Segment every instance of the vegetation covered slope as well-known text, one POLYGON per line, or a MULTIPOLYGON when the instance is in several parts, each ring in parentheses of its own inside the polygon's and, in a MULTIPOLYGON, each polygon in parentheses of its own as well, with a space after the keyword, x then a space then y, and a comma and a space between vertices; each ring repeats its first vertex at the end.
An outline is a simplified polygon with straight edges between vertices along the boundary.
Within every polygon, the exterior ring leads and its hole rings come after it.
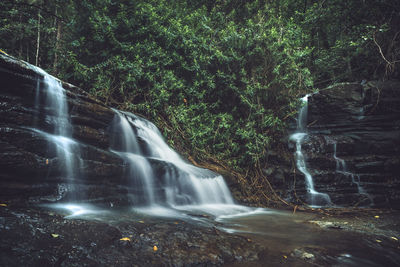
MULTIPOLYGON (((282 137, 285 124, 297 111, 297 99, 314 88, 328 85, 335 82, 353 80, 395 78, 400 76, 396 66, 400 59, 400 2, 388 0, 357 0, 345 1, 289 0, 279 1, 199 0, 195 1, 139 0, 114 1, 108 0, 3 0, 0 4, 0 48, 10 54, 40 66, 61 79, 86 89, 111 105, 140 114, 154 121, 161 128, 171 144, 202 161, 214 160, 250 177, 262 176, 261 170, 267 163, 267 151, 282 137)), ((268 182, 264 181, 261 191, 268 187, 268 182)))

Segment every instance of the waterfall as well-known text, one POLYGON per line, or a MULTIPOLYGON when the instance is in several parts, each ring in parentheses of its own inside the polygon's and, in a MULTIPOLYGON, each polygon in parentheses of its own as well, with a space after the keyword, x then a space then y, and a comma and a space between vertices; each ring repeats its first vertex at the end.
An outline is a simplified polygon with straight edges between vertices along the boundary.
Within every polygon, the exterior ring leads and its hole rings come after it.
POLYGON ((154 124, 140 117, 127 112, 120 112, 115 110, 116 114, 111 127, 112 144, 110 149, 126 160, 129 170, 135 170, 128 172, 127 179, 134 181, 134 185, 144 190, 135 190, 137 204, 144 205, 167 205, 173 207, 185 205, 218 204, 234 204, 233 199, 223 177, 209 170, 196 167, 186 162, 172 149, 166 144, 161 134, 154 124))
MULTIPOLYGON (((209 170, 193 166, 185 161, 172 149, 166 144, 161 134, 154 124, 140 117, 130 113, 114 110, 115 115, 110 127, 110 151, 124 160, 125 186, 127 193, 132 205, 136 207, 146 207, 159 205, 173 207, 181 207, 187 205, 222 204, 235 204, 223 177, 209 170)), ((60 176, 66 181, 59 184, 59 199, 64 198, 66 192, 69 200, 77 200, 76 192, 82 190, 77 185, 77 179, 81 178, 80 170, 84 169, 80 153, 80 144, 72 138, 72 127, 69 114, 66 93, 60 82, 39 68, 35 67, 36 72, 44 78, 38 79, 35 94, 34 107, 38 115, 34 119, 34 126, 31 130, 45 137, 56 153, 56 158, 45 160, 60 169, 60 176)))
MULTIPOLYGON (((71 199, 75 198, 75 181, 78 177, 79 179, 82 162, 80 155, 79 144, 72 139, 72 126, 69 117, 67 101, 65 91, 60 82, 40 68, 35 67, 35 70, 44 77, 41 84, 38 78, 35 96, 35 103, 34 107, 37 113, 42 115, 46 124, 50 126, 47 132, 36 129, 31 129, 44 136, 50 143, 56 147, 57 161, 58 164, 61 168, 61 174, 66 180, 68 189, 66 190, 63 185, 59 185, 59 199, 67 190, 71 199), (43 103, 43 107, 39 105, 43 103)), ((38 124, 38 115, 35 118, 34 124, 38 124)))
POLYGON ((324 206, 331 205, 331 201, 328 194, 318 192, 315 188, 312 176, 308 170, 306 164, 305 156, 302 151, 302 145, 307 135, 306 129, 307 125, 308 99, 308 95, 302 98, 302 104, 297 121, 297 129, 296 133, 292 134, 289 139, 296 143, 296 153, 295 151, 296 159, 296 164, 297 168, 300 172, 304 174, 306 187, 309 198, 309 204, 312 206, 324 206))
POLYGON ((115 109, 116 115, 111 125, 112 133, 112 137, 111 150, 124 159, 128 167, 127 175, 129 188, 131 188, 131 198, 134 205, 151 205, 155 203, 153 190, 154 184, 153 180, 154 176, 151 166, 147 159, 143 156, 137 140, 137 138, 126 116, 115 109))
POLYGON ((373 204, 373 200, 370 196, 361 185, 360 182, 360 176, 349 171, 348 170, 345 161, 337 156, 337 144, 335 143, 333 144, 334 148, 334 152, 333 156, 336 161, 336 173, 339 173, 351 178, 353 184, 357 185, 358 194, 365 196, 370 202, 370 204, 373 204))
MULTIPOLYGON (((141 117, 127 112, 112 110, 116 113, 109 127, 110 144, 109 151, 124 160, 124 175, 121 179, 120 190, 125 190, 130 202, 135 208, 150 207, 154 210, 161 206, 168 209, 184 209, 192 207, 205 207, 208 211, 213 209, 220 214, 227 214, 231 211, 239 212, 248 211, 246 207, 236 205, 230 192, 222 176, 209 170, 194 166, 184 160, 171 148, 166 143, 162 135, 155 125, 141 117)), ((48 140, 50 153, 46 161, 58 177, 63 179, 58 185, 58 193, 57 200, 75 201, 86 196, 78 195, 78 192, 86 192, 86 188, 79 186, 84 166, 80 150, 82 144, 72 138, 73 128, 70 119, 66 92, 59 81, 39 68, 31 66, 39 75, 34 94, 35 99, 33 105, 36 115, 32 124, 32 128, 28 128, 48 140)), ((70 207, 71 203, 66 203, 66 208, 70 207)), ((110 203, 111 208, 114 203, 110 203)))

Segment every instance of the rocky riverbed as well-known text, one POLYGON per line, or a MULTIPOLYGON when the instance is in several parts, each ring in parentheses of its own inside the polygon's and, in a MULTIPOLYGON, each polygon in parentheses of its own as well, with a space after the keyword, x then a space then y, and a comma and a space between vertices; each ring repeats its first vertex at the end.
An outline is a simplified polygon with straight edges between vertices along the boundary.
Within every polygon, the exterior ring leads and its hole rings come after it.
POLYGON ((137 218, 132 217, 112 222, 80 219, 67 219, 51 210, 37 207, 15 207, 11 206, 1 206, 0 213, 0 266, 7 266, 150 266, 163 266, 216 265, 229 264, 234 262, 253 261, 258 260, 258 253, 262 250, 261 246, 248 240, 244 237, 223 232, 212 226, 205 227, 199 226, 180 220, 165 219, 161 220, 137 218))
POLYGON ((0 203, 0 266, 195 266, 278 266, 282 265, 297 266, 325 266, 329 265, 346 266, 395 266, 400 261, 399 225, 400 213, 382 210, 317 210, 297 213, 269 210, 265 213, 215 220, 212 216, 203 214, 192 215, 195 220, 187 220, 168 218, 145 217, 135 214, 131 210, 119 211, 108 216, 72 218, 65 217, 65 213, 52 209, 36 206, 26 206, 13 203, 0 203))

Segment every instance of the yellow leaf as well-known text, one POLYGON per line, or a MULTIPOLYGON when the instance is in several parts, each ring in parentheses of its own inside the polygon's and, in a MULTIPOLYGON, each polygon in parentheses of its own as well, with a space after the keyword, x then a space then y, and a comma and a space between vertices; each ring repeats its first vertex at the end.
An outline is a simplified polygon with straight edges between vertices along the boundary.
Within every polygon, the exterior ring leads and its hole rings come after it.
POLYGON ((375 216, 373 217, 377 219, 380 217, 377 215, 375 216))
POLYGON ((155 251, 159 250, 158 249, 157 246, 154 246, 153 249, 155 251))
POLYGON ((144 223, 144 221, 140 220, 142 221, 137 221, 140 223, 144 223))
POLYGON ((58 238, 59 236, 59 234, 54 234, 54 233, 50 235, 54 238, 58 238))
POLYGON ((285 255, 282 256, 284 257, 282 258, 287 259, 287 256, 285 255))
POLYGON ((392 236, 391 239, 396 240, 394 241, 398 241, 398 238, 392 236))
POLYGON ((5 207, 7 207, 7 204, 1 203, 0 202, 0 206, 5 207))
POLYGON ((130 241, 132 240, 128 237, 124 237, 119 240, 123 241, 130 241))
POLYGON ((377 238, 376 242, 381 243, 382 241, 378 239, 377 238))

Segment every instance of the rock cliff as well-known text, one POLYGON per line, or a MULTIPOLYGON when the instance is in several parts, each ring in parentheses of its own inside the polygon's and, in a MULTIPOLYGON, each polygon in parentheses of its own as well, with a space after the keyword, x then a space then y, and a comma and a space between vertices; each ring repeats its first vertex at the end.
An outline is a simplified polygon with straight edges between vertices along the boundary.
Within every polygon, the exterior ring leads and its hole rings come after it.
MULTIPOLYGON (((7 56, 0 54, 0 160, 0 177, 1 195, 8 199, 36 201, 53 201, 68 198, 69 185, 60 173, 63 162, 56 156, 57 144, 48 141, 40 131, 45 131, 52 127, 52 120, 56 120, 51 109, 46 112, 39 112, 47 108, 42 101, 37 101, 37 94, 44 94, 36 89, 42 87, 43 77, 40 73, 30 65, 7 56)), ((115 112, 100 102, 92 98, 84 91, 67 83, 63 83, 67 96, 67 103, 71 121, 73 138, 78 141, 82 164, 78 165, 83 169, 79 170, 85 180, 75 182, 80 185, 75 188, 77 195, 82 194, 93 200, 107 197, 116 201, 123 201, 123 194, 117 193, 126 191, 121 180, 123 176, 124 166, 123 160, 115 154, 109 152, 108 126, 114 117, 115 112)))
MULTIPOLYGON (((308 97, 307 135, 302 145, 302 151, 306 158, 307 167, 313 178, 316 191, 329 194, 334 206, 382 206, 394 208, 400 208, 400 82, 390 81, 380 82, 346 83, 334 85, 308 97)), ((292 198, 297 197, 302 200, 306 200, 304 177, 298 172, 294 175, 286 172, 286 185, 292 198)), ((290 142, 289 147, 293 152, 296 146, 290 142)), ((292 167, 292 171, 297 172, 292 167)))

